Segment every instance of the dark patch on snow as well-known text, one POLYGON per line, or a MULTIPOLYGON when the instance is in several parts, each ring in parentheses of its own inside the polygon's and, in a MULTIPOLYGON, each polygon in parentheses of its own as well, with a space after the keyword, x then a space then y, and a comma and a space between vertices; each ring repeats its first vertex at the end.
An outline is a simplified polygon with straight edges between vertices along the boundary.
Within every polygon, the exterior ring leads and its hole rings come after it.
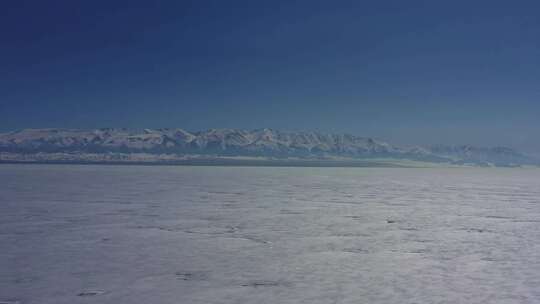
MULTIPOLYGON (((17 284, 21 284, 30 283, 36 281, 37 279, 33 277, 27 277, 23 278, 17 278, 13 280, 13 283, 17 284)), ((1 301, 0 303, 1 304, 1 301)))
POLYGON ((84 297, 96 296, 101 295, 105 293, 105 291, 99 290, 90 290, 88 291, 84 291, 78 294, 77 295, 77 296, 84 297))
POLYGON ((457 230, 465 231, 469 233, 496 233, 496 231, 488 229, 482 228, 472 228, 468 227, 470 228, 461 228, 457 230))
POLYGON ((479 260, 490 262, 498 262, 499 260, 492 257, 484 257, 479 260))
POLYGON ((404 250, 400 250, 394 249, 389 251, 398 253, 415 254, 422 254, 427 252, 428 251, 424 249, 420 249, 404 250))
POLYGON ((280 209, 280 214, 287 215, 299 215, 304 213, 299 211, 295 211, 283 209, 281 211, 280 209))
POLYGON ((400 227, 399 230, 408 231, 418 231, 418 229, 414 227, 400 227))
POLYGON ((369 251, 365 249, 357 248, 345 248, 341 251, 349 253, 358 253, 365 254, 369 253, 369 251))
POLYGON ((501 216, 491 216, 487 215, 489 216, 484 216, 484 218, 493 219, 512 219, 511 217, 501 216))
POLYGON ((434 240, 426 239, 415 239, 410 241, 413 241, 411 242, 426 243, 431 243, 435 242, 434 240))
POLYGON ((243 239, 258 243, 265 244, 271 244, 271 242, 266 240, 251 236, 240 236, 235 238, 243 239))
POLYGON ((206 273, 194 271, 177 271, 175 274, 177 280, 188 281, 201 281, 206 279, 207 277, 206 273))
POLYGON ((484 232, 484 229, 472 228, 471 228, 466 231, 471 232, 476 232, 480 233, 484 232))
POLYGON ((425 249, 417 249, 413 250, 405 251, 406 253, 417 254, 423 254, 429 252, 425 249))
POLYGON ((246 287, 251 287, 255 288, 262 287, 275 287, 290 286, 290 283, 286 282, 276 281, 252 281, 254 282, 250 282, 242 284, 241 285, 241 286, 246 287))

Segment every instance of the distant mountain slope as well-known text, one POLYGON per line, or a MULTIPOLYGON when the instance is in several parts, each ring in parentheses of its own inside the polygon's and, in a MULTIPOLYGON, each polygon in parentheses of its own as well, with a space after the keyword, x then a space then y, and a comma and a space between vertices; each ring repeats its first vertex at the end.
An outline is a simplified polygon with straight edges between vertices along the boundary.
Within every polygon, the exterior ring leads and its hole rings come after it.
POLYGON ((538 161, 507 147, 496 147, 490 148, 480 147, 476 147, 468 145, 458 146, 450 146, 439 145, 430 147, 430 151, 434 154, 447 158, 452 159, 454 163, 458 164, 467 163, 488 165, 486 164, 492 164, 496 166, 506 166, 530 164, 538 164, 538 161))
POLYGON ((42 159, 48 154, 69 153, 71 160, 74 155, 115 153, 125 155, 145 153, 151 155, 203 155, 208 158, 224 156, 229 157, 241 156, 250 157, 315 159, 327 159, 346 158, 351 159, 384 158, 403 159, 441 163, 508 166, 536 164, 536 161, 509 148, 483 148, 468 146, 401 147, 369 138, 343 134, 326 134, 315 132, 285 132, 268 129, 248 130, 226 129, 213 129, 197 132, 190 132, 180 129, 146 129, 141 131, 124 129, 77 130, 67 129, 27 129, 14 132, 0 134, 0 152, 9 154, 12 158, 17 155, 25 155, 26 159, 31 159, 31 155, 40 153, 42 159))

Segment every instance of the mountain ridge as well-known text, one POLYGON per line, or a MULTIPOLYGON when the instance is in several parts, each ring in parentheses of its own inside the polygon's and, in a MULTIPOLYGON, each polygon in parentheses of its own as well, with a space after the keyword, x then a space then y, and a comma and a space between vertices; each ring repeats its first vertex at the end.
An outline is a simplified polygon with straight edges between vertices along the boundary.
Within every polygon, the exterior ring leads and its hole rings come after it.
POLYGON ((490 166, 517 166, 538 164, 537 160, 507 147, 498 147, 488 148, 469 145, 449 146, 451 145, 415 146, 408 147, 395 145, 369 137, 363 137, 350 134, 336 134, 317 132, 288 132, 265 128, 252 130, 234 129, 212 129, 192 132, 179 128, 144 129, 138 130, 122 128, 106 128, 89 130, 52 128, 50 129, 26 129, 4 133, 0 133, 0 161, 5 160, 8 153, 10 159, 20 155, 31 161, 33 155, 55 154, 86 155, 116 154, 129 155, 141 154, 156 155, 173 155, 185 157, 192 155, 203 156, 207 158, 218 157, 255 157, 284 159, 288 158, 303 159, 318 159, 323 160, 344 158, 351 159, 397 159, 465 165, 490 166))

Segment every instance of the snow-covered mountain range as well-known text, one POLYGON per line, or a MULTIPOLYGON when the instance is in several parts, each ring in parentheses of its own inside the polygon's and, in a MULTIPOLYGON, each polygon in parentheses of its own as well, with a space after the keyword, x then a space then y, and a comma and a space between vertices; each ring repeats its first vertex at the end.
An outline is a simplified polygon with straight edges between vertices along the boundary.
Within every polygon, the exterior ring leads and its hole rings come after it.
POLYGON ((203 157, 207 159, 226 157, 253 157, 273 159, 321 160, 360 159, 398 159, 440 163, 506 166, 535 165, 538 161, 507 147, 486 148, 469 146, 455 146, 407 147, 392 145, 375 139, 345 134, 326 134, 315 132, 285 132, 269 129, 248 130, 230 129, 211 129, 206 131, 190 132, 180 129, 146 129, 142 130, 114 129, 81 130, 75 129, 26 129, 24 130, 0 134, 0 161, 45 161, 50 160, 63 161, 104 161, 113 160, 138 161, 142 157, 148 161, 156 161, 185 159, 189 157, 203 157))

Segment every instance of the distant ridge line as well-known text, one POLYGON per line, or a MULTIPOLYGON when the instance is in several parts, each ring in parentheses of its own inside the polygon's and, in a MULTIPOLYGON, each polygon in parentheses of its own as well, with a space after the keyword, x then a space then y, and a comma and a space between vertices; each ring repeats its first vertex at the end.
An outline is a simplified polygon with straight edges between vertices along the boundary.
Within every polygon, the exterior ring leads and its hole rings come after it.
POLYGON ((184 162, 188 159, 218 159, 234 157, 262 158, 258 161, 295 159, 295 161, 344 162, 355 160, 394 159, 458 165, 493 166, 511 166, 538 165, 538 160, 506 147, 485 148, 468 145, 455 146, 439 145, 425 147, 417 146, 410 147, 394 145, 368 137, 362 137, 349 134, 332 134, 317 132, 286 132, 267 128, 251 130, 235 129, 210 129, 203 131, 190 132, 179 128, 146 129, 136 130, 121 128, 107 128, 90 130, 50 128, 52 129, 27 129, 0 134, 0 161, 23 161, 104 162, 111 163, 115 161, 128 162, 164 162, 169 161, 184 162))

